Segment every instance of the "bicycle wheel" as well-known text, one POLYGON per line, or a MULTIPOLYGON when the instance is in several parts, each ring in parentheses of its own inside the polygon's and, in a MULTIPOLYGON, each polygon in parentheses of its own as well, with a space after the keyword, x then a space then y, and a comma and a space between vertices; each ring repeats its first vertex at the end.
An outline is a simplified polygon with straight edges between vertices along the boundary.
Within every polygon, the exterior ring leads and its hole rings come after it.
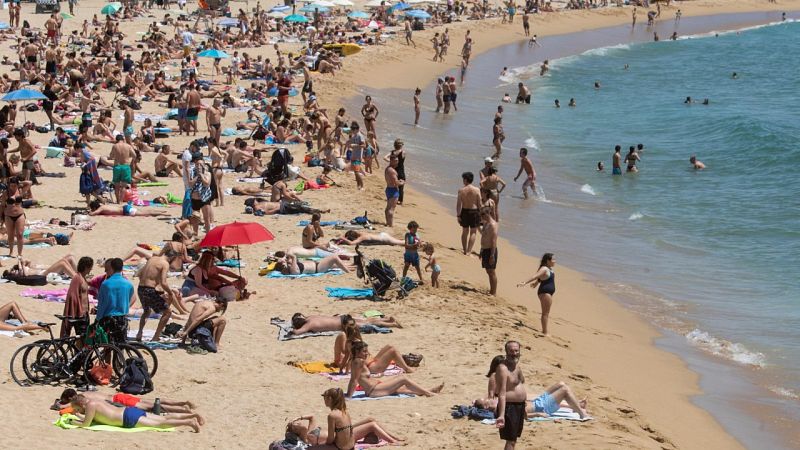
POLYGON ((31 343, 32 344, 27 344, 17 349, 11 358, 9 371, 13 379, 19 386, 28 387, 36 383, 29 375, 29 371, 25 368, 25 355, 29 354, 32 349, 37 347, 37 344, 31 343))
POLYGON ((33 354, 33 349, 23 355, 23 365, 29 377, 36 382, 41 383, 45 383, 49 382, 56 383, 61 380, 69 377, 69 373, 64 370, 68 361, 66 353, 58 341, 45 341, 37 344, 37 348, 33 362, 29 365, 29 360, 33 354))
POLYGON ((131 347, 139 352, 146 363, 149 370, 150 377, 153 378, 157 371, 158 367, 158 359, 155 351, 143 343, 136 341, 128 341, 127 343, 119 346, 124 352, 126 347, 131 347))
POLYGON ((87 383, 95 385, 102 384, 106 384, 110 387, 115 387, 119 384, 124 368, 125 361, 123 351, 111 344, 98 344, 89 348, 84 351, 84 377, 87 383), (107 383, 103 380, 97 379, 95 373, 99 371, 104 373, 108 377, 107 383))

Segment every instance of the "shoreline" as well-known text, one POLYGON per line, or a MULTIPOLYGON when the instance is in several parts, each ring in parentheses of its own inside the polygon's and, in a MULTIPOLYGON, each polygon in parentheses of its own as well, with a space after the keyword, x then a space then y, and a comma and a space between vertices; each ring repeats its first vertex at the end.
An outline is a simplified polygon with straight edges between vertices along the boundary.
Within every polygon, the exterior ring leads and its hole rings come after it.
MULTIPOLYGON (((633 313, 635 317, 624 317, 626 328, 629 320, 645 323, 641 334, 638 335, 633 339, 640 340, 644 339, 648 341, 652 349, 657 349, 658 352, 668 352, 671 356, 675 357, 678 361, 668 361, 669 357, 660 362, 666 365, 671 365, 676 364, 680 366, 682 371, 690 374, 689 379, 683 380, 689 382, 688 386, 692 386, 692 389, 682 390, 675 392, 686 403, 682 406, 694 409, 702 409, 701 415, 706 415, 708 419, 714 423, 719 430, 713 430, 714 432, 718 431, 735 440, 737 445, 742 445, 741 441, 736 440, 730 433, 730 431, 723 426, 712 412, 713 408, 709 408, 709 404, 714 402, 703 401, 705 393, 701 388, 701 381, 706 381, 706 385, 708 380, 701 380, 701 375, 697 368, 697 361, 695 361, 694 368, 690 367, 690 362, 686 351, 692 350, 698 353, 703 353, 698 349, 692 348, 687 342, 680 342, 685 349, 669 349, 675 345, 664 344, 664 342, 668 342, 676 337, 683 337, 677 335, 673 337, 666 335, 671 333, 667 330, 659 330, 655 324, 647 322, 645 318, 632 310, 624 306, 621 300, 613 298, 613 294, 609 292, 601 291, 602 300, 598 298, 599 301, 609 301, 626 312, 633 313), (704 404, 707 406, 700 406, 704 404)), ((372 92, 361 92, 370 89, 411 89, 415 86, 425 86, 422 91, 427 93, 435 82, 436 77, 452 71, 454 69, 442 70, 431 69, 432 63, 427 62, 424 66, 424 71, 419 70, 419 65, 412 70, 402 70, 398 72, 396 67, 393 64, 382 67, 382 71, 388 73, 393 73, 392 81, 387 83, 382 76, 373 77, 365 82, 357 86, 359 93, 368 93, 374 95, 372 92), (378 79, 384 79, 379 85, 373 82, 378 79), (424 79, 428 81, 421 81, 424 79)), ((731 8, 724 11, 715 10, 707 10, 705 5, 697 5, 697 11, 690 11, 685 3, 677 6, 682 9, 684 17, 713 16, 721 16, 736 13, 751 13, 777 11, 785 10, 782 8, 776 8, 772 5, 767 5, 767 8, 761 8, 762 5, 758 5, 753 9, 753 4, 747 5, 736 5, 740 8, 731 8)), ((432 233, 430 225, 427 226, 425 231, 431 235, 435 236, 435 241, 443 240, 451 244, 454 248, 458 248, 460 244, 457 237, 453 239, 454 233, 450 233, 442 232, 443 229, 451 228, 456 229, 455 220, 454 215, 448 214, 451 223, 442 226, 442 219, 437 219, 437 225, 432 233)), ((501 282, 498 294, 504 298, 512 302, 522 306, 527 306, 533 304, 534 311, 538 307, 535 296, 529 296, 532 298, 524 299, 525 296, 515 292, 507 286, 503 290, 503 283, 501 282)), ((413 188, 413 181, 407 190, 415 200, 420 196, 424 197, 424 200, 418 201, 418 205, 425 204, 425 209, 430 208, 427 212, 434 213, 437 208, 428 204, 429 201, 440 207, 447 207, 444 200, 440 194, 436 199, 431 197, 436 194, 425 194, 413 188)), ((504 249, 512 246, 514 250, 511 256, 514 267, 519 267, 532 264, 538 264, 538 260, 535 256, 524 254, 518 247, 514 246, 507 239, 502 238, 504 249)), ((596 284, 602 280, 587 280, 583 274, 576 271, 570 271, 567 278, 562 276, 565 270, 563 266, 559 266, 560 287, 566 278, 570 284, 579 281, 578 285, 582 284, 586 284, 590 285, 589 289, 600 291, 600 287, 596 284)), ((498 42, 492 40, 490 44, 483 47, 478 46, 476 51, 473 52, 474 58, 502 46, 507 46, 515 44, 513 40, 503 41, 498 42)), ((479 269, 464 267, 462 263, 459 267, 458 276, 479 280, 486 277, 483 271, 479 269)), ((537 22, 534 20, 539 17, 534 15, 532 21, 532 33, 537 33, 539 37, 561 35, 575 33, 575 30, 566 30, 559 33, 552 33, 537 31, 537 22)), ((591 29, 610 27, 624 23, 622 18, 613 17, 615 18, 604 17, 603 25, 599 25, 591 29), (606 21, 611 24, 605 25, 606 21)), ((517 270, 503 270, 500 265, 498 268, 498 276, 505 280, 511 274, 516 273, 521 276, 525 276, 525 273, 517 270)), ((619 382, 613 385, 616 389, 621 385, 627 383, 622 383, 621 374, 610 371, 604 374, 619 382)), ((719 28, 708 28, 703 32, 726 31, 739 29, 743 27, 730 25, 719 28)), ((634 395, 641 394, 641 392, 635 392, 645 387, 639 386, 632 387, 629 385, 622 391, 629 395, 634 395)), ((479 43, 481 40, 481 33, 489 33, 485 30, 472 30, 472 35, 479 43)), ((405 215, 401 211, 407 207, 399 207, 395 217, 402 223, 405 219, 405 215)), ((588 364, 592 367, 589 373, 602 372, 603 367, 598 367, 594 364, 588 364)), ((556 313, 551 316, 551 320, 555 319, 563 319, 563 317, 558 317, 558 305, 554 305, 556 313)), ((761 25, 769 22, 765 20, 756 20, 752 25, 761 25)), ((649 411, 648 417, 658 417, 657 411, 649 411)), ((696 359, 715 359, 710 355, 703 355, 696 359)), ((714 361, 715 365, 720 365, 724 366, 731 363, 726 361, 722 364, 718 361, 714 361)), ((594 315, 587 315, 584 319, 591 323, 590 318, 595 319, 594 315)), ((642 401, 654 402, 652 398, 642 398, 642 401)), ((450 38, 454 43, 454 47, 457 47, 457 38, 450 38)), ((574 311, 562 314, 564 315, 570 314, 570 319, 575 318, 572 315, 574 311)), ((408 215, 409 220, 420 216, 418 215, 408 215)), ((645 39, 636 39, 631 42, 636 42, 645 41, 645 39)), ((583 291, 588 286, 580 286, 579 291, 583 291)), ((666 421, 675 420, 671 417, 664 417, 666 421)), ((709 442, 703 442, 704 447, 712 444, 709 442)), ((578 33, 587 31, 589 30, 585 28, 578 31, 578 33)), ((534 314, 533 320, 537 322, 538 316, 534 314)), ((663 383, 656 384, 659 388, 663 388, 663 383)), ((751 406, 750 410, 756 410, 755 404, 751 406)), ((598 45, 592 45, 590 48, 603 47, 598 45)), ((354 101, 352 97, 348 103, 352 105, 354 101)), ((749 428, 755 428, 756 424, 754 422, 749 428)), ((562 295, 567 296, 561 291, 559 296, 563 299, 562 295)), ((659 400, 653 403, 664 405, 659 400)), ((579 323, 586 324, 587 322, 575 320, 579 323)), ((687 430, 683 427, 676 427, 680 430, 687 430)), ((506 33, 522 35, 521 31, 517 33, 506 33)), ((631 360, 632 363, 641 362, 636 360, 631 360)), ((581 309, 586 305, 581 303, 581 309)), ((592 354, 592 352, 587 352, 587 356, 592 354)), ((689 33, 689 35, 693 35, 697 33, 689 33)), ((557 299, 555 303, 561 303, 557 299)), ((605 310, 605 314, 608 314, 608 310, 605 310)), ((728 427, 732 423, 728 421, 728 427)), ((793 5, 797 8, 797 3, 793 5)), ((515 23, 512 27, 517 27, 515 23)), ((425 106, 422 111, 426 111, 425 106)), ((503 254, 503 259, 507 256, 503 254)), ((675 344, 675 342, 670 342, 670 344, 675 344)), ((673 382, 675 378, 670 378, 673 382)), ((671 8, 674 11, 676 7, 671 8)), ((642 403, 636 403, 638 406, 642 403)), ((687 422, 686 426, 690 426, 687 422)))

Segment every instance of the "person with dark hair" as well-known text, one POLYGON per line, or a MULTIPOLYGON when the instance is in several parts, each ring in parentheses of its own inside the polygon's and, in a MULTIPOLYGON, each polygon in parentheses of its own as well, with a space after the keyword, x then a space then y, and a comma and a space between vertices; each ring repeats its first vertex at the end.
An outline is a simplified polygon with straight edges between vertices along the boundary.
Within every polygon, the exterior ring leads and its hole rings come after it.
POLYGON ((524 385, 525 379, 519 365, 520 355, 520 344, 516 341, 508 341, 505 345, 505 351, 506 355, 502 363, 497 366, 495 374, 498 399, 496 411, 497 418, 496 423, 501 439, 505 441, 505 450, 514 450, 517 439, 521 436, 526 416, 527 393, 524 385))
POLYGON ((498 254, 497 244, 499 223, 493 219, 491 208, 487 207, 482 207, 480 213, 480 218, 483 224, 481 228, 481 248, 480 252, 481 266, 486 272, 489 278, 490 292, 493 296, 497 294, 497 279, 496 270, 498 254))
POLYGON ((522 174, 524 170, 526 174, 526 179, 523 183, 522 188, 523 195, 526 200, 528 197, 528 188, 530 187, 534 194, 536 194, 536 187, 535 183, 536 175, 535 169, 532 162, 528 157, 528 148, 522 147, 519 152, 520 160, 520 167, 517 174, 514 178, 515 183, 522 174))
POLYGON ((465 171, 462 175, 463 186, 458 192, 456 210, 456 214, 459 224, 462 228, 461 242, 464 255, 470 254, 474 245, 478 228, 480 224, 480 214, 479 209, 481 205, 481 200, 480 189, 472 184, 474 180, 474 173, 465 171))
POLYGON ((212 301, 195 302, 186 323, 181 331, 175 335, 183 341, 190 337, 196 328, 202 325, 210 330, 217 348, 220 346, 221 338, 227 323, 227 319, 223 316, 227 309, 228 303, 223 297, 217 297, 212 301))
MULTIPOLYGON (((155 400, 146 399, 123 393, 118 393, 114 394, 88 391, 80 393, 90 399, 111 403, 115 403, 129 407, 135 407, 149 412, 153 410, 156 404, 155 400)), ((157 399, 161 409, 165 413, 191 413, 195 406, 194 402, 188 401, 181 401, 162 397, 157 399)), ((55 402, 54 407, 63 408, 69 406, 69 403, 79 394, 74 388, 66 388, 55 402)))
POLYGON ((353 343, 352 351, 353 359, 351 365, 351 375, 346 395, 349 399, 355 394, 357 385, 359 385, 367 397, 379 397, 400 394, 412 394, 430 397, 434 396, 440 393, 444 387, 443 383, 431 389, 426 389, 421 386, 406 376, 402 375, 384 378, 380 381, 374 381, 368 365, 369 359, 368 345, 362 341, 353 343))
POLYGON ((494 375, 496 371, 498 366, 503 363, 505 359, 505 355, 497 355, 491 361, 489 370, 486 375, 488 379, 487 398, 491 399, 493 398, 497 398, 497 386, 496 379, 494 375))
POLYGON ((112 343, 123 342, 127 341, 127 333, 128 325, 127 316, 130 306, 134 300, 134 289, 133 284, 122 276, 123 262, 119 257, 108 260, 105 267, 107 277, 102 283, 99 289, 96 320, 106 331, 112 343))
POLYGON ((71 402, 74 409, 83 415, 83 419, 75 420, 72 424, 82 427, 88 427, 94 423, 125 428, 135 428, 139 425, 158 428, 168 428, 178 426, 185 426, 190 427, 196 432, 200 431, 200 418, 196 413, 186 414, 172 414, 168 416, 153 414, 148 415, 145 411, 136 407, 118 407, 105 401, 93 400, 79 393, 71 402))
POLYGON ((62 322, 60 337, 63 338, 70 336, 73 329, 76 335, 83 335, 89 324, 89 313, 88 280, 95 261, 90 257, 84 256, 79 259, 77 267, 77 275, 73 277, 69 286, 64 307, 63 315, 66 318, 62 322))
POLYGON ((94 216, 102 215, 109 216, 151 216, 155 217, 162 216, 169 216, 170 212, 162 209, 154 208, 135 208, 132 203, 126 203, 121 205, 115 204, 101 204, 99 200, 94 200, 89 203, 89 215, 94 216))
POLYGON ((306 316, 300 312, 293 314, 291 321, 293 329, 288 334, 301 334, 312 332, 343 331, 345 325, 352 320, 359 326, 366 325, 374 325, 379 327, 392 328, 403 328, 396 319, 390 316, 384 317, 373 317, 367 318, 355 317, 348 314, 332 316, 313 315, 306 316))
POLYGON ((535 288, 538 286, 537 294, 541 304, 541 318, 542 332, 545 336, 548 335, 548 326, 549 314, 552 304, 555 291, 555 275, 553 269, 556 261, 553 253, 545 253, 541 259, 539 268, 532 278, 524 282, 518 284, 517 287, 521 287, 530 284, 531 288, 535 288))
POLYGON ((169 261, 163 256, 153 256, 148 260, 138 273, 140 281, 137 291, 138 296, 143 308, 136 340, 141 342, 144 326, 149 318, 151 311, 161 315, 152 339, 153 342, 159 342, 162 332, 172 315, 170 305, 174 305, 180 313, 189 313, 181 309, 180 302, 167 282, 167 275, 170 269, 169 261), (160 293, 156 288, 161 288, 160 293))

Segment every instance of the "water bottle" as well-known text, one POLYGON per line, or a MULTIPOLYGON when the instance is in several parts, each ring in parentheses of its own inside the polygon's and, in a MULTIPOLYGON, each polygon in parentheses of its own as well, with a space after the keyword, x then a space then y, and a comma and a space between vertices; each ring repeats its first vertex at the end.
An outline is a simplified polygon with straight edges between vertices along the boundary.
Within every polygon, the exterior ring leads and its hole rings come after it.
POLYGON ((154 404, 153 409, 152 407, 152 412, 157 415, 160 415, 162 411, 161 409, 161 405, 160 398, 156 398, 154 404))

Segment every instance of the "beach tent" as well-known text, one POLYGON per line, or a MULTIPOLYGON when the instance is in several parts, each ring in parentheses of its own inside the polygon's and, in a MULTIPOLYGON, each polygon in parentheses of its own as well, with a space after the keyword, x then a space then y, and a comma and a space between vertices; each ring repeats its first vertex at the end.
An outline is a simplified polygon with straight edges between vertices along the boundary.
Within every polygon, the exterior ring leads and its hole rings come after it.
POLYGON ((431 15, 427 13, 428 12, 421 10, 418 9, 414 10, 406 11, 405 14, 406 16, 411 17, 417 19, 426 20, 431 18, 431 15))
POLYGON ((302 23, 308 23, 309 19, 304 16, 295 14, 291 14, 293 15, 286 16, 283 20, 287 22, 302 23))

